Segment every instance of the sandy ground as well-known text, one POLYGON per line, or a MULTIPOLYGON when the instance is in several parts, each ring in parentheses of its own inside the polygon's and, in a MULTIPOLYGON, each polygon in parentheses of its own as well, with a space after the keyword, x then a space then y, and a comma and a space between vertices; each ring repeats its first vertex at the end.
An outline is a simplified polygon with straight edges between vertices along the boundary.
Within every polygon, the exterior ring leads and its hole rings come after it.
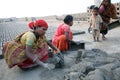
POLYGON ((92 34, 90 34, 87 32, 87 28, 84 30, 86 30, 86 34, 82 35, 75 36, 74 39, 76 40, 80 39, 79 40, 87 42, 86 43, 86 49, 97 48, 107 52, 109 54, 120 52, 120 48, 118 47, 120 47, 119 42, 120 44, 120 35, 119 37, 120 31, 119 32, 120 28, 120 27, 116 28, 112 30, 110 30, 106 36, 107 39, 106 40, 102 40, 101 36, 103 35, 100 35, 100 42, 94 42, 93 39, 92 34))
MULTIPOLYGON (((27 71, 23 71, 18 68, 17 66, 11 69, 8 68, 6 64, 4 59, 1 59, 0 62, 0 80, 64 80, 64 75, 67 68, 73 65, 74 61, 75 60, 68 57, 66 56, 73 53, 77 53, 77 51, 69 52, 68 50, 68 54, 65 54, 65 67, 61 69, 56 69, 49 71, 43 68, 39 67, 32 70, 27 71)), ((107 38, 108 39, 103 41, 100 37, 100 42, 93 42, 92 34, 90 34, 87 32, 87 28, 89 27, 87 23, 80 23, 76 25, 73 26, 75 27, 71 27, 77 30, 82 30, 86 31, 86 34, 74 36, 74 39, 72 40, 78 41, 85 42, 85 49, 88 49, 97 48, 107 52, 107 53, 111 54, 115 53, 120 52, 120 35, 119 37, 120 31, 120 27, 114 29, 110 31, 109 32, 106 36, 107 38)))

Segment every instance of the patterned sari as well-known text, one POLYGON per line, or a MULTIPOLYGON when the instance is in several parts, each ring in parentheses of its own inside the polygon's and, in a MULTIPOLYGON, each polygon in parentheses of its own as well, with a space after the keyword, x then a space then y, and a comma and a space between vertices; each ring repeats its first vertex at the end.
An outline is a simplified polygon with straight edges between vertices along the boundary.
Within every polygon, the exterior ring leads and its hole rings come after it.
POLYGON ((110 23, 110 18, 114 18, 112 19, 116 18, 117 14, 115 6, 112 4, 111 3, 108 7, 104 7, 104 5, 101 5, 99 9, 99 12, 102 18, 105 23, 110 23), (103 8, 104 8, 104 9, 103 10, 103 8))
MULTIPOLYGON (((26 68, 30 66, 30 65, 34 65, 35 63, 30 59, 26 56, 26 54, 25 50, 26 46, 25 44, 21 44, 20 39, 25 33, 20 34, 22 35, 17 36, 14 40, 15 41, 10 41, 6 42, 4 46, 3 47, 2 52, 6 61, 6 64, 7 62, 9 68, 11 68, 16 65, 17 65, 22 68, 26 68)), ((38 56, 40 57, 38 58, 42 61, 44 61, 49 57, 48 54, 48 46, 46 42, 46 38, 44 35, 43 38, 40 38, 34 43, 33 48, 33 53, 35 53, 37 57, 38 56)))

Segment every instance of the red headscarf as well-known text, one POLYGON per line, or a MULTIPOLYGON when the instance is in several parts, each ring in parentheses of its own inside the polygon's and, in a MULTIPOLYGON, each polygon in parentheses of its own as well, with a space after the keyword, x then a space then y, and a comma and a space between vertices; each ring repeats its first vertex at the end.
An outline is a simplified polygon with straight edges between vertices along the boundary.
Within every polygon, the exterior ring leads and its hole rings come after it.
POLYGON ((34 24, 35 24, 33 21, 28 24, 28 25, 30 29, 33 29, 34 28, 34 24))
POLYGON ((36 20, 36 24, 35 22, 37 28, 37 26, 44 27, 48 28, 48 25, 46 21, 42 20, 36 20))

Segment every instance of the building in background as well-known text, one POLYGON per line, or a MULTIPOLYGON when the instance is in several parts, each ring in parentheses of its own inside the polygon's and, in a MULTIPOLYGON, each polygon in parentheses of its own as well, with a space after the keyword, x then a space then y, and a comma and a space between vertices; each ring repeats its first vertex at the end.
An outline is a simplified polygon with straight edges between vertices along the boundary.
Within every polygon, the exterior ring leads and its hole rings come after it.
POLYGON ((117 16, 120 16, 120 2, 118 3, 116 3, 114 4, 116 8, 117 12, 117 16))
MULTIPOLYGON (((39 19, 44 19, 48 22, 53 23, 58 21, 62 21, 66 15, 69 15, 67 14, 66 14, 59 16, 53 15, 49 16, 37 17, 29 17, 17 18, 13 17, 9 18, 4 18, 0 19, 0 22, 4 22, 17 21, 33 21, 39 19)), ((87 11, 85 13, 81 13, 69 14, 71 15, 74 17, 74 21, 81 22, 81 21, 85 21, 89 22, 89 19, 92 14, 91 15, 90 7, 87 7, 87 11)), ((118 3, 114 3, 115 6, 117 11, 117 16, 119 16, 120 18, 120 2, 118 3)), ((100 5, 101 1, 101 0, 94 0, 94 4, 98 5, 100 5), (95 1, 99 1, 97 2, 95 1), (99 2, 99 4, 97 3, 99 2)))

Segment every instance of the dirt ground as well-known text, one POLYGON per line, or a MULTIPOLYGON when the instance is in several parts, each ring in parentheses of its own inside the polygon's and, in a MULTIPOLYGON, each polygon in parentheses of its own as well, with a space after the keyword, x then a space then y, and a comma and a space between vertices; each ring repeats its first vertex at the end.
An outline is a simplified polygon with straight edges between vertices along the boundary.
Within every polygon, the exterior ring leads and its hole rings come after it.
MULTIPOLYGON (((70 66, 74 65, 75 61, 75 59, 71 58, 70 55, 72 54, 76 55, 77 53, 77 51, 68 51, 65 55, 64 53, 65 59, 65 67, 61 69, 56 69, 49 71, 41 67, 35 68, 31 70, 27 71, 23 71, 16 66, 11 69, 10 70, 6 64, 4 59, 0 59, 0 80, 64 80, 64 77, 65 73, 70 66)), ((92 34, 89 34, 87 31, 87 29, 89 26, 88 24, 80 23, 78 24, 77 25, 77 26, 72 27, 72 28, 86 31, 86 33, 81 35, 74 36, 74 39, 72 40, 78 41, 85 42, 85 49, 90 49, 95 48, 100 49, 107 52, 107 53, 111 54, 115 53, 120 52, 120 35, 119 37, 120 31, 120 27, 114 29, 109 31, 107 35, 106 34, 107 39, 103 41, 100 37, 100 42, 93 42, 92 34)))

